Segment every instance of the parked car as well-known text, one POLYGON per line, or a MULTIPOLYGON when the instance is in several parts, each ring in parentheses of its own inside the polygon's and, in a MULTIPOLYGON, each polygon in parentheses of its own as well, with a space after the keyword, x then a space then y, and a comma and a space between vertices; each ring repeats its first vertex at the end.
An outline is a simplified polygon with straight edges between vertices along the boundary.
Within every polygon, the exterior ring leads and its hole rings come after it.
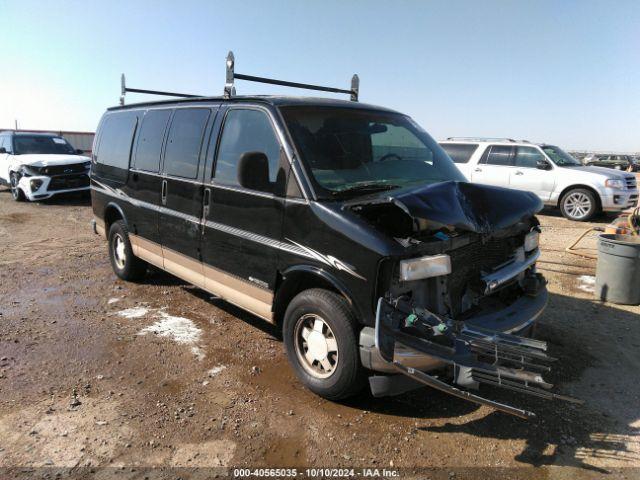
POLYGON ((90 158, 82 155, 77 151, 62 137, 52 134, 13 132, 0 132, 0 183, 10 186, 13 198, 17 201, 30 200, 30 201, 46 199, 59 194, 89 190, 89 171, 91 163, 90 158))
POLYGON ((505 139, 466 138, 462 139, 451 138, 440 143, 468 180, 474 183, 493 185, 533 192, 548 206, 558 207, 566 218, 577 221, 587 221, 600 211, 619 212, 638 204, 638 192, 635 175, 595 166, 585 166, 557 146, 505 139))
POLYGON ((632 172, 640 171, 640 167, 637 162, 634 161, 633 157, 629 155, 613 154, 595 154, 585 157, 583 163, 588 166, 597 166, 632 172))
POLYGON ((235 97, 230 86, 226 97, 202 97, 108 108, 97 129, 91 178, 95 232, 106 237, 111 264, 116 275, 125 280, 141 279, 150 263, 281 327, 287 357, 298 378, 313 392, 333 400, 358 393, 367 377, 374 395, 396 394, 423 384, 524 417, 530 413, 462 392, 451 383, 470 388, 502 379, 526 392, 545 385, 539 374, 527 371, 532 363, 545 360, 545 343, 518 335, 528 335, 547 302, 546 282, 536 270, 539 229, 535 214, 543 205, 534 194, 468 183, 436 142, 409 117, 385 108, 340 100, 266 96, 235 97), (436 369, 443 370, 440 380, 426 373, 436 369))

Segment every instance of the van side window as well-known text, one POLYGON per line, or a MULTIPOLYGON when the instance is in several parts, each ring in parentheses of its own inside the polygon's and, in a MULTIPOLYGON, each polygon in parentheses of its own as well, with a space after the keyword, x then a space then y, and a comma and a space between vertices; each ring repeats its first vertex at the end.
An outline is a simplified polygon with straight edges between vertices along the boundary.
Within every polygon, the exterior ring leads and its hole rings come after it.
POLYGON ((101 136, 97 158, 97 162, 112 167, 127 170, 129 166, 131 146, 137 120, 137 116, 136 112, 127 112, 123 113, 117 113, 109 115, 105 120, 101 136))
POLYGON ((167 122, 171 114, 171 110, 149 110, 143 118, 138 136, 134 164, 135 168, 141 170, 155 173, 159 172, 159 167, 162 143, 167 122))
POLYGON ((217 183, 228 185, 239 186, 238 177, 238 163, 242 154, 248 152, 262 152, 267 156, 269 165, 269 180, 274 184, 278 173, 280 154, 280 145, 268 117, 264 112, 253 109, 232 109, 227 114, 224 125, 215 167, 215 178, 217 183))
POLYGON ((197 178, 200 152, 204 133, 210 113, 210 109, 196 108, 188 109, 177 109, 174 114, 168 136, 164 161, 164 170, 166 174, 189 179, 197 178))
POLYGON ((468 163, 471 157, 478 147, 478 144, 448 144, 444 143, 446 144, 441 144, 441 146, 453 161, 455 163, 468 163))
POLYGON ((513 164, 511 162, 512 146, 492 145, 486 150, 480 163, 484 164, 500 166, 510 166, 513 164))
POLYGON ((545 156, 534 147, 517 147, 515 159, 515 166, 519 167, 532 168, 536 168, 538 161, 545 161, 545 156))

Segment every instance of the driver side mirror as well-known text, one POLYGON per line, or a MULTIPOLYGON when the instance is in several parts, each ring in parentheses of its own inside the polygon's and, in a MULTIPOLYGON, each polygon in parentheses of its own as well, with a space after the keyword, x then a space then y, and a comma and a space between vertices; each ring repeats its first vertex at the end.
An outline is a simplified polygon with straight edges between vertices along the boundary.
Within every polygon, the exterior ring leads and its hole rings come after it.
POLYGON ((538 169, 545 170, 549 170, 551 169, 551 165, 545 160, 538 160, 536 163, 536 168, 538 169))
POLYGON ((80 155, 83 155, 84 153, 85 152, 81 149, 76 149, 75 152, 80 155))
POLYGON ((268 157, 262 152, 257 152, 246 152, 241 155, 238 166, 238 181, 241 186, 248 189, 272 193, 273 191, 273 185, 269 179, 269 166, 268 157))
POLYGON ((6 154, 7 152, 6 148, 4 147, 0 147, 0 154, 6 154))

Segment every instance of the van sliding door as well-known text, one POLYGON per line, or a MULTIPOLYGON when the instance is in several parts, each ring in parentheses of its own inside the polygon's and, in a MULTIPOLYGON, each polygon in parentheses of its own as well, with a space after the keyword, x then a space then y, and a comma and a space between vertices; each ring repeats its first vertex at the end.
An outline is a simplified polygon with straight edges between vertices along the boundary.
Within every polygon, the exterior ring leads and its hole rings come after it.
POLYGON ((217 108, 194 108, 175 108, 168 131, 165 148, 160 189, 161 206, 159 224, 159 233, 164 263, 164 269, 200 287, 204 286, 200 251, 201 219, 203 196, 203 181, 204 161, 200 161, 205 155, 205 135, 214 119, 217 108))

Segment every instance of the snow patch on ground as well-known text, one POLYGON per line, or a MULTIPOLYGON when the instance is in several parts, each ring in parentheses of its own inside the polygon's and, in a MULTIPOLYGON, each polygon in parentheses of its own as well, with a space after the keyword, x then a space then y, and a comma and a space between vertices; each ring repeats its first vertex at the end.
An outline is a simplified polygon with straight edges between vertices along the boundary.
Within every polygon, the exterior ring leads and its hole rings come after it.
POLYGON ((578 277, 578 283, 577 288, 583 291, 590 293, 595 293, 595 280, 596 282, 595 276, 583 275, 578 277))
POLYGON ((136 318, 140 318, 148 314, 149 309, 145 307, 133 307, 117 312, 119 316, 130 319, 136 318))
POLYGON ((172 316, 163 311, 159 311, 157 314, 159 318, 155 323, 144 328, 137 335, 144 335, 148 333, 152 333, 161 336, 170 338, 180 344, 195 344, 201 338, 202 330, 196 326, 194 322, 184 317, 172 316))
POLYGON ((219 365, 214 367, 207 372, 208 376, 212 378, 216 376, 224 370, 226 369, 226 366, 222 365, 219 365))
POLYGON ((110 298, 107 303, 110 305, 115 303, 121 300, 119 299, 121 298, 113 297, 115 298, 110 298))

